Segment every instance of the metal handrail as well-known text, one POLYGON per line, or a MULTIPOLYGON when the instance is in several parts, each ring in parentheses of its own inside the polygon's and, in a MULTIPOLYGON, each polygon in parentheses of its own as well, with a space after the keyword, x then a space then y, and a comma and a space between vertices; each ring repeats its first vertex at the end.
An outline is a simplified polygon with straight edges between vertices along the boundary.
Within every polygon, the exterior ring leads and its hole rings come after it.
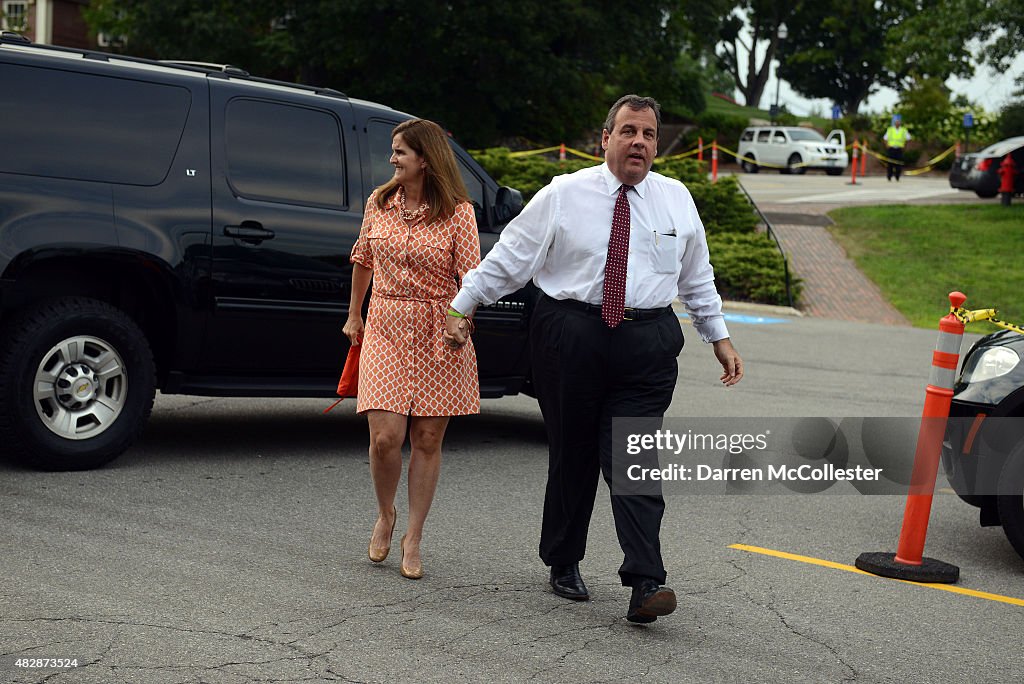
POLYGON ((760 218, 762 223, 766 226, 766 231, 770 238, 774 241, 783 260, 787 300, 791 308, 795 308, 791 288, 791 277, 788 262, 788 258, 770 222, 753 199, 742 183, 737 183, 749 202, 757 213, 760 218))

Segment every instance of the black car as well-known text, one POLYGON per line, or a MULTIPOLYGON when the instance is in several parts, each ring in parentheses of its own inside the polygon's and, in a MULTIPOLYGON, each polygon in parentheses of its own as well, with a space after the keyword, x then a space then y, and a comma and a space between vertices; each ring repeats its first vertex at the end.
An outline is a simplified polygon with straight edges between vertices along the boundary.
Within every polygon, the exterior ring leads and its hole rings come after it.
POLYGON ((976 153, 965 154, 954 162, 949 175, 949 184, 954 188, 972 190, 981 198, 993 198, 998 194, 1001 182, 999 167, 1005 157, 1011 155, 1016 165, 1017 171, 1014 182, 1014 194, 1024 194, 1024 136, 1018 136, 1001 141, 987 147, 976 153))
POLYGON ((1024 335, 1008 330, 1003 330, 984 337, 974 344, 964 357, 960 376, 955 384, 946 436, 943 446, 942 461, 949 482, 964 501, 980 509, 980 523, 984 526, 1001 525, 1013 548, 1024 558, 1024 405, 1024 335))
MULTIPOLYGON (((365 197, 394 173, 389 161, 392 128, 410 115, 332 90, 254 78, 240 69, 191 63, 169 63, 29 43, 15 33, 0 34, 0 111, 9 130, 0 159, 0 439, 5 453, 47 470, 99 467, 125 450, 139 434, 151 410, 155 392, 217 396, 332 397, 349 345, 341 330, 348 313, 352 269, 347 259, 361 227, 365 197)), ((535 295, 523 290, 478 311, 476 334, 482 397, 496 397, 528 390, 527 321, 535 295)), ((452 147, 476 210, 483 252, 493 247, 503 226, 523 208, 520 193, 500 186, 454 141, 452 147)))

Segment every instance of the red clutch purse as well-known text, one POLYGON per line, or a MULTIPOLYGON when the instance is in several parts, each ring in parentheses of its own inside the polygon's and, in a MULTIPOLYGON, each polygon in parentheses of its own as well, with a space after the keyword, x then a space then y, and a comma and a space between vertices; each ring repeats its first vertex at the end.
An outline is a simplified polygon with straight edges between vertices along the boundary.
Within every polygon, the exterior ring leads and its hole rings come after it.
POLYGON ((358 383, 359 360, 361 345, 356 346, 350 346, 336 392, 341 398, 336 401, 322 412, 325 414, 332 409, 346 397, 357 397, 358 383))

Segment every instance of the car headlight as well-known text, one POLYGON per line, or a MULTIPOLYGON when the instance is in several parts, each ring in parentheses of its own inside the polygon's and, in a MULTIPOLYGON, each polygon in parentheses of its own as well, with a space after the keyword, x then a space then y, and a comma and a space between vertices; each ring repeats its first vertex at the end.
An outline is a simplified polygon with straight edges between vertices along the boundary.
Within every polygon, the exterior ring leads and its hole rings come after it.
POLYGON ((1004 375, 1012 371, 1020 361, 1019 355, 1012 349, 1005 347, 992 347, 973 355, 964 369, 961 380, 965 384, 990 380, 1004 375))

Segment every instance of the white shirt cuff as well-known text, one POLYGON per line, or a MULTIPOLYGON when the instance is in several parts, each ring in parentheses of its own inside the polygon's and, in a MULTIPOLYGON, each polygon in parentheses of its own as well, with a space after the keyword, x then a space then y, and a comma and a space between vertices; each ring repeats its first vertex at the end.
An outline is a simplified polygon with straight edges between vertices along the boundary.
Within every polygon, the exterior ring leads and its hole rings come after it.
POLYGON ((691 316, 691 320, 694 327, 700 336, 703 342, 708 343, 714 342, 725 338, 730 337, 723 315, 705 317, 691 316))
POLYGON ((465 315, 470 315, 479 304, 473 298, 465 289, 462 289, 452 301, 450 307, 465 315))

